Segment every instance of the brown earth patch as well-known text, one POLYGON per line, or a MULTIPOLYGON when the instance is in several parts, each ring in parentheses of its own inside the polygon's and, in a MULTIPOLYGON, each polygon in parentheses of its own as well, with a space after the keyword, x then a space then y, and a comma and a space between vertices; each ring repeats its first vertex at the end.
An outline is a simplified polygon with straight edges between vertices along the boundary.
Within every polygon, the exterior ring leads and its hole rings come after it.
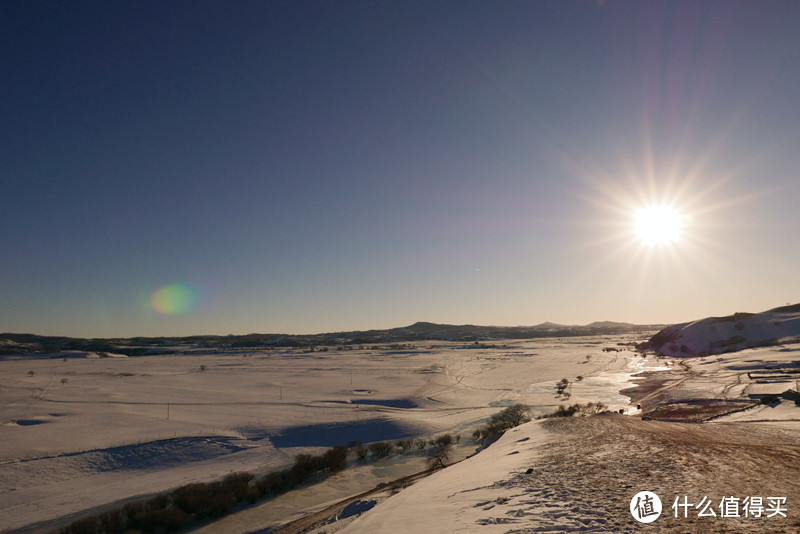
POLYGON ((720 416, 745 410, 758 405, 756 401, 735 401, 716 399, 693 399, 670 402, 657 403, 642 413, 641 420, 652 420, 671 421, 691 423, 700 423, 720 416))
POLYGON ((740 423, 691 424, 641 420, 622 416, 597 416, 585 418, 548 419, 543 426, 555 435, 530 470, 498 484, 512 490, 507 505, 521 521, 508 534, 525 534, 544 530, 628 533, 646 531, 652 533, 728 533, 741 534, 759 532, 786 534, 800 531, 800 432, 763 425, 740 423), (786 517, 723 517, 719 505, 723 497, 762 497, 765 508, 769 497, 786 497, 786 517), (629 512, 630 501, 637 492, 654 491, 663 501, 662 515, 652 524, 639 524, 629 512), (685 496, 691 504, 699 504, 704 497, 711 501, 716 517, 699 517, 696 507, 689 508, 685 519, 681 508, 677 518, 672 506, 676 498, 685 496))

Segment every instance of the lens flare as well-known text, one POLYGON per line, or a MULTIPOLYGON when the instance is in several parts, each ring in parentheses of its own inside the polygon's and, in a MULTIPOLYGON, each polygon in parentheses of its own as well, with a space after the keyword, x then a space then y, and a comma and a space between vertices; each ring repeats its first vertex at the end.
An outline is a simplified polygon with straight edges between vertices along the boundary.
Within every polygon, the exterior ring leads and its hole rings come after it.
POLYGON ((160 288, 151 295, 150 299, 150 303, 152 307, 156 312, 167 315, 180 315, 192 311, 195 307, 197 298, 195 290, 187 284, 181 283, 174 283, 160 288))

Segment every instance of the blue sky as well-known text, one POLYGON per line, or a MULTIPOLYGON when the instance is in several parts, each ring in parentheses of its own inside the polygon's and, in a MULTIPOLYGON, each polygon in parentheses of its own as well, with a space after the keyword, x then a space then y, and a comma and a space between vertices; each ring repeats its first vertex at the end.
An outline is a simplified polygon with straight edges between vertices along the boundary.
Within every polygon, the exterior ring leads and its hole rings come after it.
POLYGON ((99 337, 267 332, 302 333, 395 327, 419 321, 527 326, 545 321, 579 325, 598 320, 670 323, 737 311, 757 311, 800 300, 799 108, 800 4, 793 2, 630 2, 614 1, 404 2, 17 2, 0 5, 3 82, 0 86, 0 174, 4 188, 0 219, 0 331, 99 337), (631 216, 639 206, 668 203, 686 215, 683 239, 668 245, 644 245, 631 234, 631 216))

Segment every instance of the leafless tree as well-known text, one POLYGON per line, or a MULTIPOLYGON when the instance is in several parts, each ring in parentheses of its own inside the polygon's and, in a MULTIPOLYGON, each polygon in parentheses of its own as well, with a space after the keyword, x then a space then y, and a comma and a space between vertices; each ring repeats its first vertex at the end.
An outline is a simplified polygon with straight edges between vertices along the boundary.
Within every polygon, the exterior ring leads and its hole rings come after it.
POLYGON ((452 443, 439 443, 431 449, 428 459, 428 466, 432 469, 438 469, 446 467, 446 463, 450 458, 452 454, 452 443))

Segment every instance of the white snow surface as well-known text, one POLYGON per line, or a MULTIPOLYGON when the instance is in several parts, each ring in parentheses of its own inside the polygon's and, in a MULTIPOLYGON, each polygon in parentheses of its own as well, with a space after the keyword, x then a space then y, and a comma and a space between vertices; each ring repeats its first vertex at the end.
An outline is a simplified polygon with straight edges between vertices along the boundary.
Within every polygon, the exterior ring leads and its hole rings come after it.
POLYGON ((663 330, 658 336, 663 338, 664 344, 655 349, 658 355, 676 357, 692 357, 733 352, 756 347, 800 340, 800 312, 784 312, 772 310, 756 314, 735 314, 731 316, 719 318, 712 317, 692 322, 673 325, 663 330))
POLYGON ((496 442, 476 455, 426 478, 379 504, 337 533, 344 534, 375 532, 386 534, 472 532, 480 525, 480 532, 491 533, 507 532, 511 525, 503 521, 486 521, 487 514, 497 503, 506 501, 509 492, 499 483, 523 472, 536 461, 537 448, 549 439, 538 420, 508 431, 496 442))
MULTIPOLYGON (((452 432, 467 436, 491 415, 513 402, 531 404, 535 414, 549 412, 566 400, 555 396, 555 383, 565 376, 573 382, 570 402, 602 401, 615 409, 626 407, 630 400, 618 391, 631 385, 629 377, 649 364, 620 345, 644 341, 642 336, 591 336, 575 338, 498 342, 495 347, 460 343, 419 342, 404 350, 391 349, 335 351, 278 350, 118 358, 86 353, 0 356, 0 532, 12 531, 86 510, 196 482, 212 481, 234 472, 265 473, 289 466, 298 453, 319 454, 329 447, 357 439, 367 442, 452 432)), ((314 489, 310 498, 289 498, 252 520, 259 525, 277 524, 303 510, 346 497, 382 482, 421 470, 425 458, 409 458, 401 462, 371 463, 333 477, 329 485, 314 489)))
MULTIPOLYGON (((503 342, 491 347, 448 343, 415 343, 412 349, 312 352, 296 350, 123 358, 93 358, 89 354, 51 357, 4 356, 0 365, 0 532, 11 532, 80 511, 242 471, 262 473, 288 465, 301 452, 317 453, 353 438, 367 442, 450 432, 464 435, 454 461, 476 450, 467 436, 488 417, 513 402, 530 404, 535 415, 551 411, 559 404, 601 401, 614 410, 634 411, 621 390, 654 373, 667 372, 672 397, 735 399, 758 393, 763 377, 778 373, 780 382, 793 382, 800 367, 800 342, 677 362, 663 357, 643 357, 625 347, 644 340, 633 336, 594 336, 575 338, 503 342), (562 378, 570 379, 571 399, 557 398, 554 385, 562 378)), ((372 510, 320 527, 318 532, 474 532, 505 532, 524 524, 522 532, 575 527, 554 508, 540 512, 546 523, 528 509, 523 523, 514 520, 515 481, 547 448, 547 433, 538 421, 511 430, 492 446, 391 496, 384 495, 372 510)), ((394 455, 384 460, 362 462, 317 484, 266 501, 201 529, 208 534, 263 532, 387 481, 422 470, 425 455, 394 455)), ((798 429, 800 408, 786 400, 722 417, 723 421, 798 429)), ((750 317, 744 330, 764 323, 750 317)), ((797 317, 782 313, 783 320, 792 323, 797 317)), ((546 490, 536 498, 547 504, 546 490)))

